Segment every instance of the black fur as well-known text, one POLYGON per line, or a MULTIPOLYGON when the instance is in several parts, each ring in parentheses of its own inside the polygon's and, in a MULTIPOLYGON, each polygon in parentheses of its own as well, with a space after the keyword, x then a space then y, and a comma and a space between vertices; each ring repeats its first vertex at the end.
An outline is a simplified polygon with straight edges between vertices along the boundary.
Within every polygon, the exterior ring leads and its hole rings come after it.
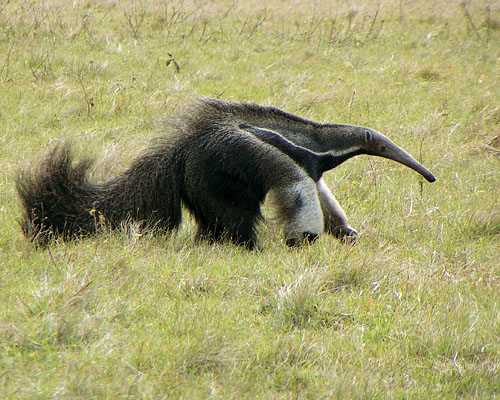
POLYGON ((104 183, 88 182, 87 175, 91 163, 87 160, 75 164, 69 146, 56 147, 34 172, 20 174, 17 180, 17 188, 24 210, 23 232, 35 243, 44 244, 53 236, 68 238, 96 233, 99 226, 117 227, 129 221, 140 222, 143 226, 169 231, 178 227, 181 221, 181 203, 191 212, 198 223, 200 237, 216 240, 228 239, 252 249, 256 244, 256 224, 262 218, 260 208, 268 191, 281 183, 281 179, 296 164, 276 148, 265 143, 238 127, 239 123, 232 112, 236 104, 206 99, 195 105, 173 124, 169 135, 158 140, 128 168, 116 178, 104 183))
POLYGON ((169 144, 158 141, 149 151, 138 159, 123 173, 113 180, 105 183, 94 184, 87 181, 87 173, 91 163, 87 160, 75 164, 69 146, 56 147, 32 174, 22 173, 17 180, 17 189, 25 211, 25 215, 22 227, 25 235, 38 244, 45 244, 52 236, 57 235, 67 238, 95 233, 98 227, 104 225, 115 228, 130 220, 139 221, 145 225, 164 230, 172 230, 181 222, 180 192, 179 181, 174 178, 175 171, 180 172, 181 162, 169 144))
POLYGON ((230 103, 212 99, 202 99, 169 125, 169 135, 159 139, 116 178, 102 183, 90 183, 87 176, 91 163, 87 160, 75 163, 68 145, 55 148, 34 172, 22 172, 17 179, 17 188, 24 210, 22 225, 25 235, 37 244, 45 244, 52 237, 58 236, 66 239, 95 233, 102 226, 115 228, 132 221, 146 227, 168 232, 180 226, 183 205, 192 213, 198 225, 200 237, 218 241, 228 239, 252 249, 257 243, 256 225, 262 218, 260 207, 268 192, 273 189, 278 193, 278 208, 285 222, 285 240, 292 246, 304 237, 312 241, 319 234, 325 217, 327 231, 332 232, 341 229, 342 234, 351 236, 353 229, 349 227, 345 215, 327 188, 318 193, 318 182, 324 172, 359 154, 377 155, 397 161, 415 170, 432 182, 436 179, 428 170, 383 135, 368 128, 335 124, 317 124, 275 108, 246 103, 230 103))
POLYGON ((321 177, 324 171, 330 168, 325 168, 325 165, 329 165, 333 163, 335 157, 328 153, 317 153, 297 145, 289 141, 278 133, 266 129, 254 127, 246 124, 240 124, 239 128, 243 129, 264 142, 272 145, 291 158, 300 166, 302 167, 313 180, 317 182, 321 177))

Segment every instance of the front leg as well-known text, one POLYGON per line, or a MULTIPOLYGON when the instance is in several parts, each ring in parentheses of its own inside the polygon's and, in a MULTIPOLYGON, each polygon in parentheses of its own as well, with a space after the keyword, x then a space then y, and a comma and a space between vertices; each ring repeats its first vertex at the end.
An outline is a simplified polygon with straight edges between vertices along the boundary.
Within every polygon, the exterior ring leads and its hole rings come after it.
POLYGON ((324 224, 324 228, 326 232, 331 234, 340 239, 342 242, 349 243, 356 241, 358 235, 356 231, 348 224, 346 215, 345 213, 328 187, 323 180, 322 177, 317 183, 317 189, 323 214, 324 224))
POLYGON ((277 204, 280 216, 284 223, 285 239, 287 245, 293 247, 301 244, 305 242, 313 242, 323 230, 324 223, 323 216, 315 182, 309 176, 305 176, 298 180, 292 181, 282 185, 276 189, 276 193, 277 204))

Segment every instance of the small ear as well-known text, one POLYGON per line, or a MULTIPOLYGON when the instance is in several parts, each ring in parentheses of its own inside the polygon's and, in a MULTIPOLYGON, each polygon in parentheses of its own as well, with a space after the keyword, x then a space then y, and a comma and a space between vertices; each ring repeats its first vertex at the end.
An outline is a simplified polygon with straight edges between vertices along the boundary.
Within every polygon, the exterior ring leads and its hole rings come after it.
POLYGON ((370 131, 368 130, 366 130, 365 133, 365 142, 367 143, 371 142, 372 138, 372 135, 370 131))

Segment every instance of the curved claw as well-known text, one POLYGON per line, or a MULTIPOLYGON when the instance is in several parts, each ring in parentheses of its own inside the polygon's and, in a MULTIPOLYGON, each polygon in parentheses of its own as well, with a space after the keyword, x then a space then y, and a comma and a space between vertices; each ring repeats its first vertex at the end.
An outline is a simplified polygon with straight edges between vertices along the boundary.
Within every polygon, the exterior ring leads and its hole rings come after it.
POLYGON ((301 237, 297 238, 290 238, 286 239, 286 245, 289 247, 295 247, 308 243, 310 244, 314 242, 318 237, 318 235, 310 232, 304 232, 301 237))
POLYGON ((335 235, 342 243, 347 244, 356 244, 359 236, 357 232, 352 228, 349 226, 343 226, 345 227, 340 227, 336 229, 335 235))

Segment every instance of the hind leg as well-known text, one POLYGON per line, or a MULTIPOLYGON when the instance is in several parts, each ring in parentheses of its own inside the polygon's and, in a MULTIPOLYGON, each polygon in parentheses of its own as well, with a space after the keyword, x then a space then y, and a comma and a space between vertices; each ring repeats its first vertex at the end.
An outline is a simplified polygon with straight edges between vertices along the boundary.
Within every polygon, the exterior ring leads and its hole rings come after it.
POLYGON ((204 240, 211 242, 217 242, 222 241, 224 235, 222 230, 217 227, 217 225, 207 224, 198 222, 198 227, 197 236, 199 239, 204 240))
POLYGON ((317 188, 323 214, 324 218, 324 225, 325 231, 337 237, 343 242, 349 243, 355 241, 358 235, 356 231, 348 224, 347 218, 345 213, 328 187, 321 178, 317 183, 317 188))
POLYGON ((244 210, 237 207, 228 207, 219 217, 212 221, 208 222, 199 222, 198 231, 198 237, 213 242, 221 242, 228 240, 234 243, 245 247, 250 250, 258 248, 257 239, 257 235, 254 227, 256 222, 260 215, 260 212, 256 213, 249 213, 244 210))

